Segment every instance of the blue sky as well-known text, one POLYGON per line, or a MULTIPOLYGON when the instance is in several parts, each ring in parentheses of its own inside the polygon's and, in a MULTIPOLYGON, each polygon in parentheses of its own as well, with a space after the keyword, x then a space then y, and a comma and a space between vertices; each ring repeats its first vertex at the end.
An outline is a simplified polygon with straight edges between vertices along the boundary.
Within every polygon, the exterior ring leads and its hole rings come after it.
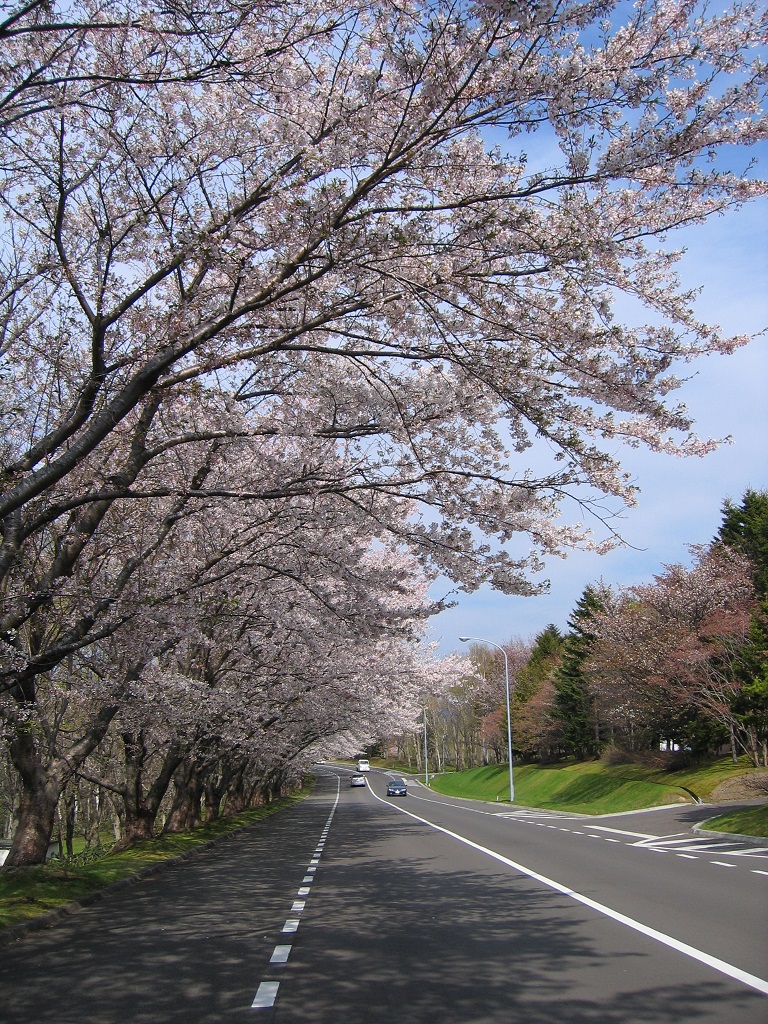
MULTIPOLYGON (((485 587, 472 595, 456 594, 457 605, 432 619, 431 638, 438 641, 440 654, 467 650, 458 640, 459 635, 470 635, 501 643, 515 636, 532 637, 552 622, 565 630, 567 620, 585 586, 601 579, 610 584, 627 585, 649 580, 664 564, 689 561, 687 544, 710 542, 720 526, 722 504, 726 496, 738 501, 746 488, 768 489, 768 334, 728 357, 709 357, 693 365, 694 377, 672 397, 683 401, 692 413, 699 436, 721 438, 731 435, 733 442, 702 459, 679 459, 640 451, 630 452, 624 463, 640 488, 638 507, 626 513, 619 527, 628 545, 604 556, 575 552, 567 560, 551 559, 543 575, 552 582, 549 594, 529 598, 504 596, 485 587)), ((768 327, 768 198, 669 237, 668 244, 688 248, 679 270, 685 286, 702 286, 696 309, 702 319, 720 325, 725 333, 756 333, 768 327)), ((434 596, 445 596, 446 583, 434 586, 434 596)))

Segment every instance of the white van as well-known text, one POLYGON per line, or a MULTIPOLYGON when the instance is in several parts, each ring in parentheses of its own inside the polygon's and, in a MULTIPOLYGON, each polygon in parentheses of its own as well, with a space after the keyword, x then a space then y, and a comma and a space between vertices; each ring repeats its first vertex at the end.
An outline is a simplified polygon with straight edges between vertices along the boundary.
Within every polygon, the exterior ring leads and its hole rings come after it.
POLYGON ((357 772, 370 772, 370 765, 368 759, 359 759, 357 762, 357 772))

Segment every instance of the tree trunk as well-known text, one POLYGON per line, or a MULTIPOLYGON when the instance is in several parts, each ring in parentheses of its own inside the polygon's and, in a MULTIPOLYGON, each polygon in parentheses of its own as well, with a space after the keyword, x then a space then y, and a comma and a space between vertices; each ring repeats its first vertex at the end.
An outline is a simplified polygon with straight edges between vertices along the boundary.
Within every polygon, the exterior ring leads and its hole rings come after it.
POLYGON ((245 772, 243 768, 233 775, 227 785, 224 800, 224 814, 230 816, 241 812, 247 807, 247 800, 245 792, 245 772))
POLYGON ((68 787, 64 794, 62 802, 64 812, 65 834, 65 843, 67 858, 73 857, 73 845, 76 821, 76 791, 68 787))
POLYGON ((206 773, 204 784, 205 806, 205 818, 206 822, 218 819, 221 813, 222 801, 228 792, 233 779, 242 773, 242 769, 233 770, 221 764, 218 772, 210 771, 206 773))
POLYGON ((140 841, 152 838, 155 832, 156 821, 162 799, 166 792, 176 769, 182 761, 182 754, 173 743, 166 751, 155 779, 146 794, 144 790, 144 775, 149 765, 149 756, 143 732, 121 734, 125 752, 125 785, 122 792, 125 813, 121 839, 116 848, 125 849, 140 841))
POLYGON ((201 799, 203 791, 203 785, 199 775, 194 765, 187 763, 182 763, 173 774, 173 782, 175 791, 171 810, 164 828, 164 832, 176 832, 189 831, 201 824, 201 799))
POLYGON ((116 711, 116 707, 106 707, 101 710, 80 739, 59 756, 46 763, 35 741, 34 735, 27 723, 22 723, 9 745, 9 752, 22 784, 19 811, 19 822, 4 867, 26 866, 44 862, 53 832, 57 804, 68 781, 102 740, 116 711))
POLYGON ((8 868, 42 863, 45 859, 53 831, 56 809, 63 785, 56 774, 51 774, 41 762, 33 736, 28 732, 22 732, 15 737, 10 745, 11 758, 21 778, 22 784, 19 809, 19 822, 4 867, 8 868))

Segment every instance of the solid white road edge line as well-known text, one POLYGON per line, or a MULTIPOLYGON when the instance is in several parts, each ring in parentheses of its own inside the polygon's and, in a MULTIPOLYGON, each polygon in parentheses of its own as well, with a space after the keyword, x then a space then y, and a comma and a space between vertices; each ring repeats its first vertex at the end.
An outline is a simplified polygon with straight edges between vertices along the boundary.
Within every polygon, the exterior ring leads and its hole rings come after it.
POLYGON ((370 790, 375 799, 388 807, 392 807, 404 814, 490 857, 495 860, 512 868, 552 889, 625 926, 712 968, 717 971, 768 996, 768 981, 753 975, 683 942, 616 911, 492 850, 404 809, 400 806, 383 799, 370 790))

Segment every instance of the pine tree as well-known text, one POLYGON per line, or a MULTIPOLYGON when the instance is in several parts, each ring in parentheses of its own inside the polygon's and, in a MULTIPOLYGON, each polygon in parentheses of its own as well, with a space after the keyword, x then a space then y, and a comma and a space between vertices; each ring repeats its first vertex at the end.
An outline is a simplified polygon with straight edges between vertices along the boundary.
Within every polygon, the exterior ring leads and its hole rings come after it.
POLYGON ((749 489, 745 493, 739 506, 727 499, 723 506, 723 521, 716 540, 746 555, 753 564, 755 589, 761 599, 768 597, 768 492, 749 489))
POLYGON ((592 696, 589 691, 588 680, 584 672, 584 664, 594 643, 594 637, 589 628, 590 622, 595 612, 602 610, 603 606, 599 590, 590 585, 585 588, 568 623, 570 632, 564 640, 562 660, 554 679, 556 694, 552 715, 562 723, 564 745, 567 752, 582 760, 598 755, 601 747, 601 739, 592 696))
POLYGON ((739 506, 727 499, 723 506, 723 521, 716 540, 747 556, 753 566, 753 580, 760 605, 753 616, 748 640, 742 649, 738 667, 738 676, 743 684, 733 704, 733 709, 744 724, 753 731, 755 739, 755 754, 758 761, 764 765, 768 764, 768 492, 750 489, 745 492, 739 506))

